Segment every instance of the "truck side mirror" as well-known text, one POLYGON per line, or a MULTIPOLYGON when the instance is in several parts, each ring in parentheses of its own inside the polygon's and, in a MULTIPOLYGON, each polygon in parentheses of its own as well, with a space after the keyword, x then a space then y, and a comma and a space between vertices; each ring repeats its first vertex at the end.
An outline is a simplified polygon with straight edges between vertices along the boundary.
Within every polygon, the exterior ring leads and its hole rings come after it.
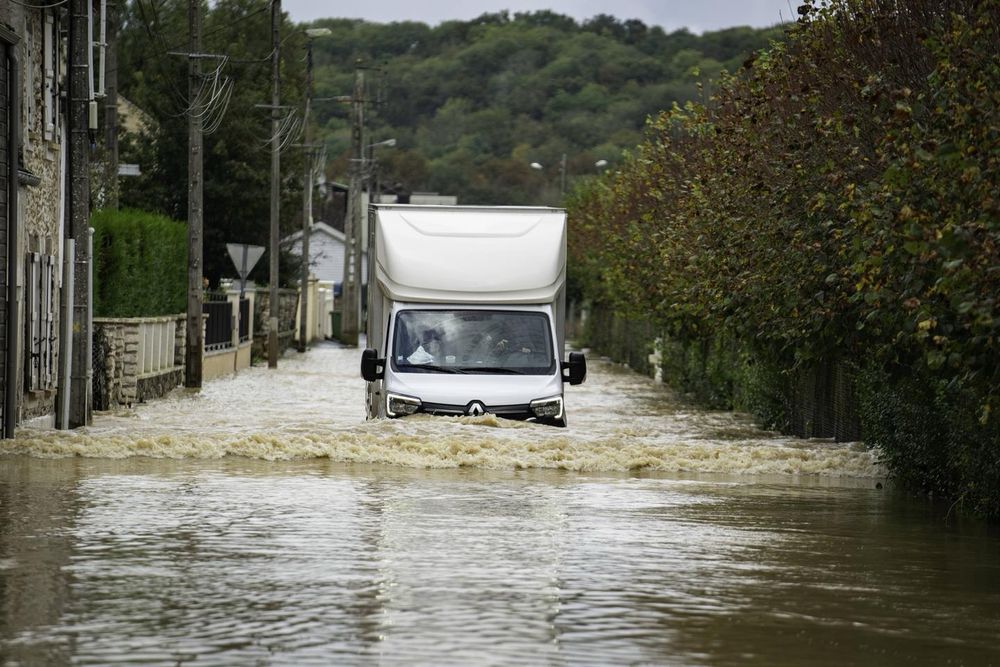
POLYGON ((562 364, 563 376, 563 381, 568 382, 572 385, 577 385, 581 384, 585 381, 587 373, 587 365, 584 353, 574 352, 570 352, 568 361, 562 364))
POLYGON ((370 348, 363 350, 361 362, 361 375, 367 381, 371 382, 384 377, 385 368, 385 359, 379 359, 375 349, 370 348))

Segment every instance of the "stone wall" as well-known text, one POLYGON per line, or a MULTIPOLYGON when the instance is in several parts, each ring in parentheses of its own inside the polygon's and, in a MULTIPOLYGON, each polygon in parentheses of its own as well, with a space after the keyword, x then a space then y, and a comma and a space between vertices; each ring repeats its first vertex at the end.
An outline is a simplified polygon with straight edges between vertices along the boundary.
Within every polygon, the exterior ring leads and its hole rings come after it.
MULTIPOLYGON (((134 318, 94 318, 94 348, 93 409, 98 410, 110 410, 121 406, 130 407, 135 404, 163 396, 185 382, 186 330, 186 315, 180 314, 166 317, 134 318), (140 355, 144 350, 139 338, 145 329, 146 335, 145 368, 140 355), (174 326, 173 339, 168 341, 162 337, 169 335, 170 323, 174 326), (172 363, 168 355, 168 344, 173 356, 172 363)), ((237 345, 238 333, 234 331, 233 347, 203 355, 203 380, 209 380, 250 367, 250 342, 244 342, 237 345)), ((234 309, 239 307, 235 294, 231 302, 234 309)))
MULTIPOLYGON (((253 320, 254 324, 252 354, 254 358, 266 358, 270 323, 270 294, 268 288, 258 288, 255 295, 253 320)), ((298 306, 298 291, 294 289, 280 289, 279 294, 279 353, 292 346, 297 333, 295 326, 298 306)))
POLYGON ((17 377, 10 391, 17 391, 18 418, 24 420, 54 412, 56 388, 54 379, 42 386, 28 387, 25 367, 31 354, 23 335, 25 320, 28 316, 25 307, 26 266, 28 252, 55 258, 55 272, 51 297, 54 304, 52 335, 45 338, 43 343, 55 369, 60 367, 59 353, 61 286, 62 231, 60 223, 64 184, 62 141, 66 132, 64 115, 59 112, 62 79, 57 74, 65 69, 64 13, 51 4, 0 2, 0 22, 20 39, 13 49, 18 58, 20 87, 11 101, 19 106, 21 131, 16 143, 21 160, 17 171, 8 175, 18 183, 19 230, 17 246, 4 249, 15 256, 19 292, 16 304, 9 304, 9 316, 15 319, 22 333, 14 353, 17 377), (43 61, 47 50, 57 65, 46 72, 43 61))
POLYGON ((93 405, 95 410, 108 410, 118 406, 132 407, 135 403, 162 396, 184 382, 184 364, 185 315, 155 318, 94 318, 94 360, 93 405), (145 323, 162 324, 172 320, 177 323, 173 343, 175 353, 173 366, 139 375, 139 338, 141 325, 145 323))
POLYGON ((149 376, 139 378, 136 387, 136 402, 142 403, 150 399, 160 398, 184 383, 184 366, 178 366, 172 370, 149 376))

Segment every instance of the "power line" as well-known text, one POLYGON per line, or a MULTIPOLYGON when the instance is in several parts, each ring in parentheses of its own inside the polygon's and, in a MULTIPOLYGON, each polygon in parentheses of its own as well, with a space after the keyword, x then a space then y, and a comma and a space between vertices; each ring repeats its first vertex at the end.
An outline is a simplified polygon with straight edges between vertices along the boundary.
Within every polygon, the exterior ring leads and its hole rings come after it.
MULTIPOLYGON (((160 43, 162 56, 183 48, 187 46, 186 42, 179 42, 173 46, 168 46, 162 33, 152 31, 143 4, 143 0, 135 0, 137 6, 148 35, 160 43)), ((201 38, 209 37, 229 29, 251 19, 264 12, 269 11, 270 7, 263 7, 203 34, 201 38)), ((147 0, 154 15, 158 14, 153 0, 147 0)), ((232 62, 258 62, 256 61, 237 61, 232 62)), ((60 4, 69 0, 61 0, 60 4)), ((19 0, 11 0, 17 2, 19 0)))
MULTIPOLYGON (((144 30, 151 40, 159 45, 161 54, 170 55, 190 55, 177 53, 185 45, 181 44, 174 48, 168 47, 166 38, 163 32, 156 27, 163 23, 159 19, 158 9, 154 0, 147 0, 149 4, 148 10, 143 0, 136 0, 139 17, 142 22, 144 30), (148 14, 152 13, 152 21, 148 14)), ((174 117, 180 117, 189 113, 196 104, 194 100, 187 100, 185 95, 179 88, 174 80, 168 74, 165 78, 176 101, 185 109, 174 117)), ((202 38, 222 32, 251 19, 269 10, 269 6, 254 11, 233 21, 202 35, 202 38)), ((226 54, 215 55, 205 54, 209 57, 216 57, 223 60, 217 68, 217 72, 227 63, 253 64, 260 63, 270 60, 273 54, 273 50, 264 60, 233 60, 226 54)), ((231 84, 230 89, 225 95, 225 106, 228 106, 228 102, 232 95, 231 84)))
MULTIPOLYGON (((153 14, 153 21, 151 22, 146 13, 146 9, 142 0, 136 0, 136 6, 145 31, 152 41, 160 43, 164 53, 168 52, 162 32, 154 29, 154 23, 158 24, 159 20, 153 0, 149 0, 150 10, 153 14)), ((181 106, 186 106, 184 93, 183 93, 168 74, 164 78, 176 101, 181 106)))
POLYGON ((10 0, 11 2, 20 6, 32 9, 46 9, 58 7, 66 4, 69 0, 59 0, 58 2, 41 4, 35 4, 24 2, 20 0, 10 0))

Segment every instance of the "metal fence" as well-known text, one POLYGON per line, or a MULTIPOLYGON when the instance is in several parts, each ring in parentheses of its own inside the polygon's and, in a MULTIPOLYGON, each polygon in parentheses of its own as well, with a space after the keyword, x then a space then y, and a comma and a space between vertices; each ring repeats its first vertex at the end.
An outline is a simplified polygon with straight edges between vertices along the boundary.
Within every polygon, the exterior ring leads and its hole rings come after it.
MULTIPOLYGON (((208 316, 206 325, 204 350, 209 351, 229 349, 233 347, 234 304, 226 293, 206 293, 204 298, 203 313, 208 316)), ((238 338, 240 344, 250 340, 250 299, 244 298, 239 300, 238 309, 238 338)))
MULTIPOLYGON (((716 409, 728 409, 736 398, 740 359, 740 354, 733 347, 730 355, 713 346, 710 338, 662 349, 662 357, 657 360, 649 354, 657 337, 669 341, 670 337, 643 318, 626 319, 605 308, 596 308, 590 313, 587 331, 589 346, 615 361, 627 363, 632 369, 653 376, 660 365, 665 381, 673 382, 675 388, 716 409)), ((858 441, 862 436, 853 369, 848 361, 837 359, 827 359, 812 365, 792 369, 768 365, 774 372, 765 392, 780 404, 781 422, 776 425, 782 432, 802 438, 833 438, 839 441, 858 441)), ((768 363, 758 360, 755 367, 763 369, 768 363)))
POLYGON ((232 306, 225 293, 205 293, 202 313, 208 315, 206 324, 204 350, 211 351, 224 349, 233 347, 232 333, 233 329, 233 317, 232 306))

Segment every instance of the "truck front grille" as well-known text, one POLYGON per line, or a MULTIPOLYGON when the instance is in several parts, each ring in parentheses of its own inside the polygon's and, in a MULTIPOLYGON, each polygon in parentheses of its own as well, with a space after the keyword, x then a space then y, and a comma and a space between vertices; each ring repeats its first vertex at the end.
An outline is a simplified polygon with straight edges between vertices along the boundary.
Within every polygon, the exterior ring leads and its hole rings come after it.
MULTIPOLYGON (((487 412, 502 418, 517 420, 527 420, 535 417, 528 404, 520 404, 492 406, 483 404, 487 412)), ((462 405, 424 402, 418 411, 425 413, 442 416, 462 416, 467 414, 467 405, 462 405)))

